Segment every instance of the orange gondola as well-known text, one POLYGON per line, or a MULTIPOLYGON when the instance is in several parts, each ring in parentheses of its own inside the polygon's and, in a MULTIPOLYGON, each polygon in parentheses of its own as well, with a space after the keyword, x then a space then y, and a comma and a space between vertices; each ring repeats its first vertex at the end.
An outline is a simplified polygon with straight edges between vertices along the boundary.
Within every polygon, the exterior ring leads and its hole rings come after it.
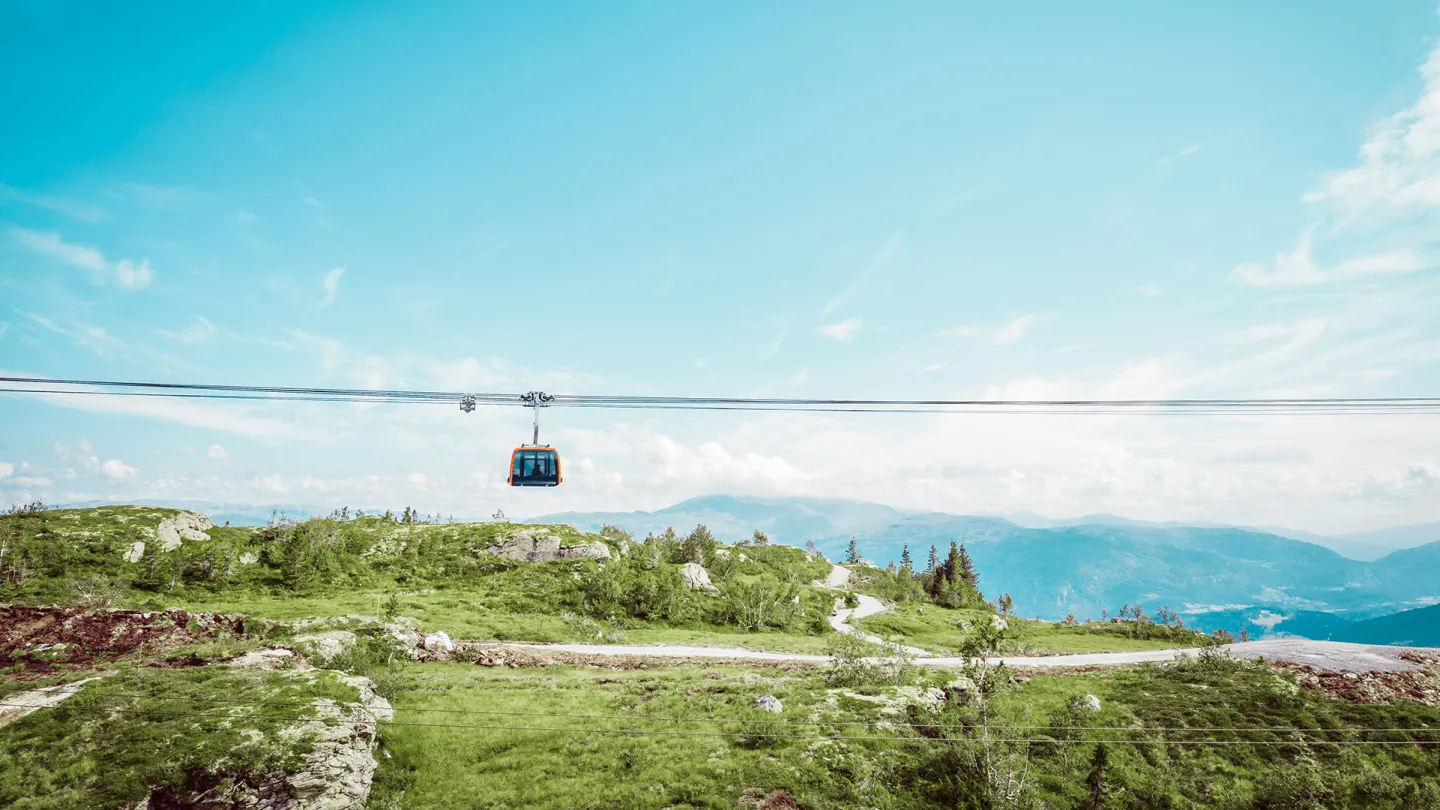
POLYGON ((554 400, 551 396, 538 391, 521 396, 522 401, 535 409, 534 431, 531 443, 517 448, 512 452, 508 478, 509 486, 548 487, 557 486, 563 481, 559 451, 547 445, 539 445, 538 438, 539 408, 554 400))

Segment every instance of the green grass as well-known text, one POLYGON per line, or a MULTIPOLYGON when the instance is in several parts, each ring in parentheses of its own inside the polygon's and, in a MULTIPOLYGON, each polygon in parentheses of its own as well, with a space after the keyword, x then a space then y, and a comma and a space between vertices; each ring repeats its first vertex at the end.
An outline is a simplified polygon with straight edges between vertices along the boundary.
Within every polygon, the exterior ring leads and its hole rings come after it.
MULTIPOLYGON (((766 730, 760 724, 775 717, 750 708, 755 696, 777 695, 787 707, 780 720, 808 718, 813 712, 829 721, 872 720, 878 716, 875 705, 829 706, 818 675, 796 676, 762 670, 758 681, 753 671, 724 667, 620 671, 578 668, 488 669, 453 664, 410 667, 406 686, 393 699, 399 721, 515 727, 508 729, 445 728, 395 725, 384 729, 384 747, 395 756, 380 776, 380 793, 405 788, 402 808, 656 808, 679 807, 733 808, 746 787, 767 793, 783 787, 798 795, 809 809, 865 806, 889 792, 832 767, 826 758, 804 755, 812 740, 781 740, 757 746, 739 737, 604 734, 522 729, 642 729, 704 733, 766 730), (537 717, 520 714, 427 714, 424 710, 605 715, 622 719, 537 717), (645 719, 671 717, 696 718, 686 723, 645 719)), ((887 738, 885 732, 834 726, 827 733, 847 732, 863 737, 887 738)), ((826 727, 801 726, 780 733, 825 734, 826 727)))
MULTIPOLYGON (((198 770, 222 767, 233 773, 260 775, 273 771, 295 772, 310 749, 309 740, 280 733, 315 712, 306 705, 321 697, 344 701, 357 700, 356 690, 324 672, 307 677, 215 667, 164 669, 131 666, 93 682, 56 709, 43 709, 0 728, 0 806, 22 810, 128 807, 145 798, 153 785, 183 786, 188 776, 198 770), (227 704, 251 704, 234 710, 227 704), (269 702, 303 705, 260 705, 269 702)), ((25 683, 22 688, 33 688, 41 683, 25 683)), ((67 681, 83 673, 68 673, 67 681)), ((10 692, 21 686, 10 682, 10 692)))
MULTIPOLYGON (((1130 628, 1123 624, 1095 623, 1070 627, 1055 623, 1041 622, 1005 616, 1010 642, 1007 652, 1036 655, 1133 651, 1198 646, 1207 642, 1203 634, 1171 629, 1158 638, 1133 638, 1125 634, 1130 628)), ((857 625, 864 631, 889 640, 894 636, 903 637, 903 643, 938 653, 957 653, 966 633, 960 623, 992 622, 996 614, 981 610, 949 609, 930 604, 909 602, 896 605, 892 611, 861 619, 857 625)))

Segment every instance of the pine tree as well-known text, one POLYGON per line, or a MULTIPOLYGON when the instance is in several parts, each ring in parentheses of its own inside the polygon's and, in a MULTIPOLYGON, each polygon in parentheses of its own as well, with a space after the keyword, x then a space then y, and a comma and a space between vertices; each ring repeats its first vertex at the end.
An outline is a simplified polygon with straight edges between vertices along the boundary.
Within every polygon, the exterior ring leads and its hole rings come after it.
POLYGON ((853 535, 846 552, 845 561, 848 564, 857 564, 861 562, 861 558, 858 549, 858 545, 853 535))
POLYGON ((753 544, 759 546, 768 545, 770 541, 767 534, 757 529, 754 532, 752 540, 753 544))
POLYGON ((1091 792, 1090 802, 1089 806, 1090 810, 1101 810, 1104 805, 1104 795, 1105 775, 1108 765, 1108 749, 1104 743, 1100 743, 1096 748, 1093 756, 1091 770, 1086 780, 1091 792))
POLYGON ((806 546, 807 553, 813 556, 819 556, 819 553, 813 539, 807 539, 806 546))
POLYGON ((958 579, 978 588, 978 577, 975 571, 973 563, 964 545, 962 543, 959 547, 958 566, 958 579))
POLYGON ((913 561, 908 550, 908 545, 902 546, 902 553, 900 563, 901 570, 902 570, 908 573, 913 570, 913 561))
POLYGON ((938 569, 939 564, 936 546, 932 545, 929 552, 929 556, 926 573, 936 575, 938 575, 938 569))
POLYGON ((960 556, 956 541, 951 541, 950 549, 943 567, 943 576, 946 581, 952 583, 956 583, 960 580, 960 576, 962 569, 960 556))

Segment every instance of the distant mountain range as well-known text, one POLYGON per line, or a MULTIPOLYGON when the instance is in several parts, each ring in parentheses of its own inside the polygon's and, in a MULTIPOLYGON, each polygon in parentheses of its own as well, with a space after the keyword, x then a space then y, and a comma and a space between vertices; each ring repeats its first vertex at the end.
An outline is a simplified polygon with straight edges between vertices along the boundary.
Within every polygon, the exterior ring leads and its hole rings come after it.
MULTIPOLYGON (((564 513, 534 518, 528 522, 561 522, 596 531, 607 522, 642 536, 672 527, 682 534, 702 522, 724 540, 740 540, 759 528, 776 541, 800 546, 809 539, 834 560, 854 536, 864 556, 882 565, 898 558, 907 544, 917 564, 923 565, 932 544, 943 554, 951 540, 966 543, 982 577, 982 588, 992 597, 1009 591, 1020 613, 1056 620, 1073 611, 1078 618, 1096 618, 1123 605, 1139 603, 1152 610, 1165 604, 1203 625, 1229 619, 1231 630, 1266 611, 1279 615, 1326 616, 1345 622, 1394 613, 1440 598, 1440 523, 1328 539, 1299 532, 1135 521, 1106 514, 1068 520, 1052 520, 1031 514, 1006 518, 903 511, 872 503, 844 500, 703 496, 655 512, 564 513), (1417 546, 1363 560, 1343 556, 1320 541, 1376 551, 1398 542, 1417 546), (1418 545, 1428 535, 1433 542, 1418 545)), ((1328 632, 1327 625, 1313 618, 1313 630, 1328 632)))

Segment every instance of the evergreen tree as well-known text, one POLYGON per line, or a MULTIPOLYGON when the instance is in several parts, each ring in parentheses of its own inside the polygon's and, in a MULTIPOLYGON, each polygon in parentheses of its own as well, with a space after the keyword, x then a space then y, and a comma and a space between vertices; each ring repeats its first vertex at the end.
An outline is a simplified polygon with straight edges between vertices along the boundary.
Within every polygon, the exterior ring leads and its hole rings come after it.
POLYGON ((858 545, 853 535, 846 552, 845 561, 848 564, 857 564, 861 562, 861 558, 858 549, 858 545))
POLYGON ((953 539, 950 545, 950 549, 942 569, 943 577, 947 582, 954 584, 960 582, 960 575, 962 571, 962 565, 958 548, 956 543, 953 539))
POLYGON ((1090 810, 1100 810, 1104 807, 1105 775, 1108 765, 1108 748, 1102 741, 1096 748, 1093 756, 1091 770, 1086 780, 1087 785, 1090 789, 1091 795, 1089 805, 1090 810))
POLYGON ((938 574, 937 570, 939 563, 936 547, 932 545, 929 552, 929 557, 926 572, 928 574, 938 574))
POLYGON ((908 573, 913 570, 913 561, 908 550, 908 545, 902 546, 902 553, 900 563, 901 570, 902 570, 908 573))
POLYGON ((813 556, 819 556, 819 553, 813 539, 807 539, 806 546, 807 553, 813 556))
POLYGON ((958 564, 958 580, 969 584, 978 588, 978 576, 975 571, 972 561, 964 545, 962 543, 959 547, 958 564))
POLYGON ((759 546, 768 545, 770 541, 767 534, 757 529, 754 532, 752 540, 753 544, 759 546))

